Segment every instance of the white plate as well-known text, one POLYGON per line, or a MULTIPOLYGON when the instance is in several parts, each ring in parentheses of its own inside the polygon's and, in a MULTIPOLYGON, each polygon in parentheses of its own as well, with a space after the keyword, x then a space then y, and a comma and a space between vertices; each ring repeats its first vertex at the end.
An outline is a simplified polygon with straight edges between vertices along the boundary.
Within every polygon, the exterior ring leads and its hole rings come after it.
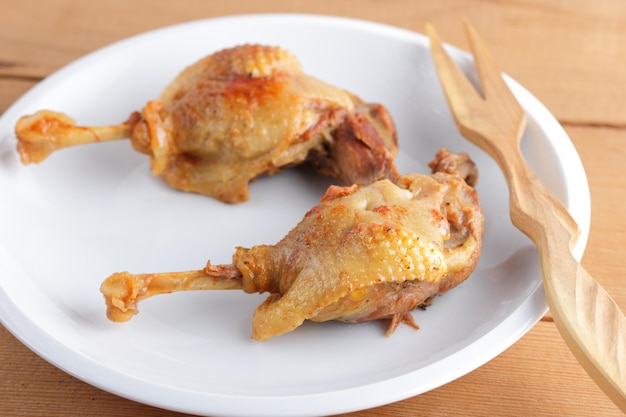
MULTIPOLYGON (((5 326, 39 355, 72 375, 115 394, 163 408, 202 415, 247 416, 303 416, 339 413, 377 406, 426 392, 464 375, 502 352, 533 326, 547 310, 537 255, 532 243, 509 223, 507 204, 508 193, 500 171, 487 155, 460 137, 452 122, 430 59, 427 41, 422 35, 382 25, 346 19, 296 15, 263 15, 221 18, 187 23, 143 34, 96 51, 58 71, 22 97, 0 118, 0 315, 5 326), (420 331, 402 325, 391 338, 384 337, 384 324, 377 322, 358 325, 308 323, 289 334, 261 343, 250 340, 252 311, 265 297, 234 292, 172 294, 144 301, 139 315, 126 324, 108 323, 98 285, 111 272, 125 270, 136 272, 184 270, 202 267, 209 257, 214 263, 228 263, 235 246, 277 242, 319 198, 329 181, 297 169, 253 183, 250 202, 232 207, 202 196, 176 192, 151 176, 146 156, 134 152, 127 141, 65 149, 37 166, 21 166, 15 151, 14 124, 19 116, 44 108, 65 111, 83 124, 99 125, 120 122, 159 92, 184 66, 211 52, 246 42, 280 45, 297 55, 307 72, 388 107, 396 120, 400 138, 398 164, 402 172, 427 172, 427 163, 441 146, 470 153, 480 168, 479 190, 487 222, 483 256, 470 280, 436 300, 429 310, 413 312, 420 331)), ((589 230, 590 203, 585 173, 571 141, 549 112, 519 84, 508 80, 530 118, 522 149, 531 165, 570 210, 583 230, 575 252, 581 257, 589 230)), ((453 49, 453 55, 470 71, 469 56, 453 49)))

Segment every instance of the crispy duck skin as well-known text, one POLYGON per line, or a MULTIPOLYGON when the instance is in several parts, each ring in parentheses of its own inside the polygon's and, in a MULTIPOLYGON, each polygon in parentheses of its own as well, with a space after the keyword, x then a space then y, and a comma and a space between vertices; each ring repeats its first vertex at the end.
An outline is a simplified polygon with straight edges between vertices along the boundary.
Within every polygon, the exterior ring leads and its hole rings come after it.
POLYGON ((238 203, 249 199, 249 182, 260 175, 271 175, 287 167, 309 161, 320 173, 334 178, 345 184, 366 184, 382 178, 395 179, 398 175, 393 159, 397 153, 397 135, 394 123, 388 111, 381 104, 368 104, 348 92, 305 74, 295 56, 280 48, 256 45, 242 45, 209 55, 183 70, 164 90, 158 99, 149 101, 141 111, 132 113, 126 122, 119 125, 92 127, 77 126, 74 120, 64 114, 45 110, 21 118, 16 124, 17 147, 22 163, 39 163, 55 150, 74 145, 129 138, 137 151, 150 156, 152 173, 164 179, 167 184, 176 189, 208 195, 228 203, 238 203))
POLYGON ((396 184, 384 179, 365 186, 329 187, 320 204, 311 209, 296 227, 275 245, 261 245, 250 248, 237 247, 230 265, 213 265, 209 262, 203 270, 173 273, 147 274, 114 273, 102 283, 101 290, 105 297, 108 317, 114 321, 126 321, 137 313, 137 302, 153 295, 194 289, 242 289, 247 293, 268 292, 270 296, 256 309, 252 323, 252 338, 261 341, 291 331, 307 320, 322 322, 336 320, 354 323, 379 319, 391 319, 388 335, 403 321, 415 327, 410 311, 416 307, 430 303, 434 296, 442 294, 465 280, 474 269, 480 255, 484 221, 476 191, 466 183, 465 178, 477 179, 476 168, 466 155, 457 155, 441 150, 431 165, 435 171, 432 175, 413 174, 399 177, 396 184), (444 165, 450 168, 445 172, 436 170, 444 165))

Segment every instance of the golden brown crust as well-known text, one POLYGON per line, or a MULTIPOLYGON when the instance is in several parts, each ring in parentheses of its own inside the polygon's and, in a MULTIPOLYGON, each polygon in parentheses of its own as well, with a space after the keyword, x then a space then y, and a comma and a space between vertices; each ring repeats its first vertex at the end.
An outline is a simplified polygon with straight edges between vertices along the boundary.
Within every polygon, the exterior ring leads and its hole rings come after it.
POLYGON ((431 176, 415 174, 398 177, 397 185, 385 179, 366 186, 330 187, 319 205, 313 207, 295 227, 277 244, 236 249, 231 265, 213 265, 209 262, 203 270, 177 273, 131 275, 127 273, 113 274, 100 287, 107 298, 109 317, 115 320, 127 320, 137 312, 136 305, 139 300, 160 293, 191 289, 242 289, 247 292, 269 293, 268 299, 254 312, 252 338, 263 340, 293 330, 305 320, 321 321, 336 320, 355 322, 379 319, 390 319, 389 335, 402 321, 416 328, 409 311, 418 306, 429 304, 434 296, 441 294, 465 280, 474 269, 480 253, 483 228, 483 219, 476 192, 456 173, 437 172, 431 176))
MULTIPOLYGON (((417 327, 409 313, 414 307, 430 304, 434 296, 442 294, 465 280, 475 268, 482 246, 483 218, 476 191, 465 183, 459 172, 450 170, 429 175, 415 174, 397 177, 397 185, 385 179, 366 186, 329 187, 320 204, 308 211, 300 223, 275 245, 261 245, 250 248, 238 247, 233 257, 233 268, 225 268, 230 273, 235 269, 243 291, 270 294, 256 310, 253 319, 253 338, 260 341, 291 331, 306 320, 319 321, 335 320, 357 322, 380 319, 391 319, 388 335, 402 322, 417 327)), ((220 269, 212 266, 211 275, 220 269)))
POLYGON ((185 68, 164 90, 158 99, 150 100, 140 112, 133 112, 127 121, 119 125, 96 127, 77 126, 67 115, 46 111, 22 118, 16 123, 17 146, 22 163, 40 162, 53 152, 67 146, 130 138, 134 149, 149 156, 153 174, 162 177, 168 185, 179 190, 204 194, 232 204, 249 199, 248 183, 258 176, 275 174, 288 167, 308 161, 321 173, 332 177, 345 184, 365 184, 381 178, 394 178, 397 174, 393 160, 397 151, 397 137, 391 116, 381 105, 365 103, 350 93, 305 74, 296 58, 281 48, 247 44, 216 52, 185 68))
POLYGON ((244 45, 215 53, 186 68, 164 91, 159 100, 148 103, 142 113, 148 129, 139 125, 133 132, 133 142, 144 144, 146 131, 150 138, 153 173, 160 176, 171 186, 178 189, 210 195, 228 203, 236 203, 249 199, 248 183, 257 176, 274 174, 291 165, 312 161, 320 173, 339 179, 343 183, 365 184, 384 177, 396 175, 393 159, 397 151, 397 136, 391 117, 382 106, 366 104, 352 94, 304 74, 296 58, 283 49, 257 45, 244 45))

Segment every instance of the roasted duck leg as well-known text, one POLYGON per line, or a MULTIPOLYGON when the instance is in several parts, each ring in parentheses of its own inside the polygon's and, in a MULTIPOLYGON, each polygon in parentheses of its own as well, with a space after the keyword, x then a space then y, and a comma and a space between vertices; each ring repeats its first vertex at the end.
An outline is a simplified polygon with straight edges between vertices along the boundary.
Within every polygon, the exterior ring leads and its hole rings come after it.
POLYGON ((228 203, 242 202, 249 198, 248 183, 259 175, 274 174, 286 167, 308 161, 322 174, 335 178, 346 184, 366 184, 382 178, 394 178, 398 175, 393 160, 397 152, 397 136, 392 117, 382 105, 365 103, 350 93, 305 74, 296 58, 282 49, 256 45, 245 45, 221 51, 202 59, 181 72, 162 93, 157 100, 149 101, 140 113, 135 112, 121 125, 98 127, 76 126, 74 120, 63 114, 45 110, 22 118, 16 123, 17 147, 23 164, 40 162, 55 150, 74 145, 129 138, 137 151, 150 155, 152 174, 162 177, 172 188, 209 195, 228 203))
POLYGON ((466 155, 454 155, 442 149, 431 165, 436 171, 432 176, 416 174, 401 176, 395 184, 388 180, 380 180, 366 186, 330 187, 319 205, 311 209, 297 226, 275 245, 260 245, 249 249, 237 247, 231 265, 213 265, 209 262, 203 270, 165 274, 131 274, 127 272, 113 274, 102 283, 101 290, 105 297, 108 317, 114 321, 126 321, 136 314, 138 301, 154 295, 184 290, 209 289, 242 289, 246 292, 271 293, 265 302, 257 308, 253 320, 252 338, 260 341, 291 331, 307 320, 359 322, 377 319, 391 319, 388 335, 403 321, 415 327, 410 311, 417 306, 428 304, 435 295, 441 294, 465 280, 474 269, 480 253, 483 229, 483 218, 476 191, 465 182, 476 180, 476 168, 466 155))

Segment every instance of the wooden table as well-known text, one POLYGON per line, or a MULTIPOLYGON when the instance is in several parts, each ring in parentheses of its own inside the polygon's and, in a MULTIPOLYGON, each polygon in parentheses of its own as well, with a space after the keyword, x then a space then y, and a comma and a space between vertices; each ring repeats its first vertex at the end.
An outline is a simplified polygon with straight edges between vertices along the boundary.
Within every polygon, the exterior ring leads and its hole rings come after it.
MULTIPOLYGON (((126 37, 166 25, 202 18, 245 13, 274 12, 291 12, 346 16, 385 23, 421 32, 427 20, 433 22, 445 40, 463 48, 467 46, 459 19, 466 15, 477 27, 505 71, 536 95, 553 113, 569 134, 582 159, 591 189, 592 209, 591 230, 583 265, 612 295, 622 310, 626 312, 626 255, 626 218, 622 206, 626 197, 626 3, 622 0, 535 0, 485 1, 446 0, 431 2, 410 0, 372 1, 342 0, 310 2, 302 0, 253 0, 247 1, 157 0, 149 2, 130 0, 99 1, 57 0, 0 0, 0 113, 29 88, 58 68, 97 48, 126 37)), ((622 414, 596 386, 570 353, 548 314, 522 339, 495 359, 464 377, 428 393, 379 408, 348 414, 353 417, 380 416, 446 416, 457 415, 480 416, 617 416, 622 414)), ((4 328, 0 327, 0 416, 175 416, 181 414, 157 409, 120 398, 77 380, 44 361, 19 342, 4 328)))

